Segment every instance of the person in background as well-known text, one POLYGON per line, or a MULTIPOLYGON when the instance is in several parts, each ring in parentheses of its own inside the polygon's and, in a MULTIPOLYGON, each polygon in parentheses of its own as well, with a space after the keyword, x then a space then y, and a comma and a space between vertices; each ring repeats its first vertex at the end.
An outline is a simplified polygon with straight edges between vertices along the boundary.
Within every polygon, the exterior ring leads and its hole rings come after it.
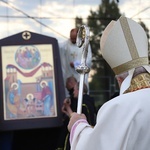
MULTIPOLYGON (((74 89, 73 94, 74 98, 73 99, 69 98, 71 99, 66 98, 64 101, 62 108, 62 112, 67 115, 65 116, 67 117, 64 123, 63 134, 60 135, 62 135, 59 143, 62 146, 58 146, 60 147, 56 149, 59 150, 70 150, 69 133, 67 129, 67 126, 69 121, 70 115, 72 112, 76 112, 77 110, 77 106, 79 90, 79 82, 78 82, 74 85, 74 89)), ((83 98, 82 111, 86 116, 91 125, 94 126, 95 124, 95 120, 96 112, 94 103, 94 99, 89 95, 87 94, 88 90, 86 84, 84 84, 83 91, 83 98)), ((73 78, 70 79, 74 80, 73 78)), ((68 84, 67 82, 66 86, 68 84)))
POLYGON ((70 134, 71 150, 137 150, 148 150, 150 146, 150 108, 149 110, 150 102, 150 70, 148 58, 148 42, 146 34, 144 30, 141 25, 131 19, 122 16, 116 21, 111 21, 106 28, 103 33, 100 43, 102 55, 114 72, 120 88, 119 96, 117 96, 104 104, 99 110, 97 115, 96 124, 94 128, 89 124, 84 114, 79 114, 70 112, 70 121, 68 125, 68 129, 71 133, 70 134))
MULTIPOLYGON (((76 41, 78 30, 77 28, 72 28, 70 32, 70 39, 69 39, 63 43, 61 43, 59 47, 60 51, 61 61, 63 76, 64 82, 64 86, 66 83, 66 79, 69 77, 74 76, 78 82, 80 78, 80 74, 76 72, 75 68, 80 64, 82 55, 83 48, 82 47, 80 48, 76 45, 76 41)), ((92 61, 92 56, 91 47, 89 43, 87 58, 86 61, 87 66, 90 67, 91 67, 92 61)), ((86 74, 85 77, 85 82, 89 90, 88 78, 88 74, 86 74)), ((69 95, 68 91, 65 87, 66 93, 66 97, 70 96, 69 95)))
POLYGON ((75 97, 73 95, 74 89, 75 84, 76 86, 77 80, 75 77, 71 76, 72 77, 68 77, 66 81, 66 87, 69 93, 69 98, 72 99, 75 97))
MULTIPOLYGON (((67 126, 69 122, 69 117, 64 113, 63 112, 62 118, 63 124, 60 130, 59 136, 57 144, 56 148, 57 146, 57 149, 55 150, 65 150, 67 145, 65 141, 66 141, 66 138, 68 141, 68 131, 67 126)), ((67 78, 66 81, 66 86, 65 86, 69 94, 67 98, 63 101, 68 101, 68 99, 71 104, 71 108, 74 110, 76 110, 76 97, 75 99, 73 94, 74 90, 74 86, 76 85, 77 81, 75 77, 71 76, 67 78)))
MULTIPOLYGON (((91 97, 88 93, 88 89, 85 83, 84 82, 83 89, 83 98, 82 102, 83 100, 82 107, 82 111, 85 115, 87 119, 91 126, 94 126, 95 125, 95 121, 96 111, 95 105, 94 101, 95 102, 93 97, 91 97)), ((79 93, 79 81, 74 87, 74 93, 73 91, 74 97, 75 99, 76 97, 76 110, 71 109, 73 110, 72 111, 69 115, 71 118, 70 114, 73 112, 76 112, 77 108, 78 99, 79 93)))

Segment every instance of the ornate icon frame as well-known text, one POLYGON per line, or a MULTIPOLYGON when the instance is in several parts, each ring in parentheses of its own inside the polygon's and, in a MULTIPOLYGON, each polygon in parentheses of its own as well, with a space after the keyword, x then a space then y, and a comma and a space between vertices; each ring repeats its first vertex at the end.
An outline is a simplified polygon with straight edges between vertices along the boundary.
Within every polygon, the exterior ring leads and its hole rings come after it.
POLYGON ((60 60, 59 49, 57 40, 54 38, 38 34, 28 31, 24 31, 17 34, 0 40, 0 55, 1 59, 0 64, 1 65, 0 72, 0 78, 1 80, 0 85, 1 89, 0 102, 0 130, 11 130, 26 129, 37 128, 56 127, 61 126, 62 122, 61 117, 61 110, 60 108, 65 94, 63 86, 63 81, 60 60))

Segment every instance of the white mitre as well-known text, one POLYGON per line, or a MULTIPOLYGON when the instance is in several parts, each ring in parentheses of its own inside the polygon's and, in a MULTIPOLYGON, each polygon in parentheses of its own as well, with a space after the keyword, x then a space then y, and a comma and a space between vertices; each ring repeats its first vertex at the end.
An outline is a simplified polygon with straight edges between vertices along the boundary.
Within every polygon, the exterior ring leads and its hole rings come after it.
POLYGON ((101 38, 100 45, 103 58, 105 59, 112 69, 116 75, 123 73, 128 71, 129 74, 123 82, 120 88, 120 94, 122 94, 130 85, 130 84, 135 68, 142 66, 149 72, 150 72, 149 62, 148 59, 148 40, 145 32, 141 25, 134 21, 128 18, 122 16, 116 21, 111 21, 105 29, 101 38))

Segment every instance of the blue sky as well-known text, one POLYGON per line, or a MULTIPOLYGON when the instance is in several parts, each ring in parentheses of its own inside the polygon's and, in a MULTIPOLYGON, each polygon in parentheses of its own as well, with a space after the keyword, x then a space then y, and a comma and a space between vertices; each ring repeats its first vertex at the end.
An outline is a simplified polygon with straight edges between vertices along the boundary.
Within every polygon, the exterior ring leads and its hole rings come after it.
MULTIPOLYGON (((74 18, 77 16, 85 18, 88 16, 91 9, 94 11, 97 10, 99 4, 100 4, 101 0, 62 0, 23 0, 0 0, 0 35, 0 39, 4 38, 11 35, 27 30, 45 35, 56 37, 59 41, 63 41, 67 39, 69 37, 69 33, 70 31, 74 26, 74 18), (30 17, 34 17, 38 21, 45 25, 45 26, 42 25, 31 18, 27 18, 26 16, 30 17), (44 19, 40 19, 41 16, 44 19)), ((125 14, 127 17, 132 18, 136 21, 139 21, 139 18, 144 22, 149 29, 150 31, 150 0, 144 0, 144 2, 141 0, 119 0, 118 6, 119 6, 121 13, 125 14), (137 13, 140 12, 139 14, 137 13)))

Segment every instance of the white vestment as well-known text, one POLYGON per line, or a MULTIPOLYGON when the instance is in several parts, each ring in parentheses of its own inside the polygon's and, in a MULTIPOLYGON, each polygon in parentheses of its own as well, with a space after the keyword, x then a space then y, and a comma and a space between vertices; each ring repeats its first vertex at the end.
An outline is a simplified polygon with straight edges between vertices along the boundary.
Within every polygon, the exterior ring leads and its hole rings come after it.
MULTIPOLYGON (((78 82, 80 78, 80 74, 76 72, 75 68, 72 68, 70 65, 71 62, 73 62, 75 66, 79 65, 81 61, 81 58, 83 49, 82 47, 80 48, 75 44, 74 44, 69 40, 67 40, 67 41, 61 44, 60 45, 59 50, 60 48, 60 53, 62 69, 64 81, 65 86, 66 84, 66 79, 71 76, 74 76, 77 80, 78 82)), ((89 67, 91 67, 92 56, 91 47, 89 44, 87 57, 86 61, 86 65, 89 67)), ((89 87, 88 84, 88 74, 86 74, 85 77, 85 82, 87 86, 88 87, 89 87)))
POLYGON ((150 88, 146 88, 146 89, 137 90, 137 91, 124 94, 121 95, 109 101, 102 106, 99 111, 97 117, 97 122, 95 127, 91 128, 88 123, 83 122, 83 121, 74 127, 72 127, 70 138, 71 146, 71 150, 149 150, 150 148, 150 88))

